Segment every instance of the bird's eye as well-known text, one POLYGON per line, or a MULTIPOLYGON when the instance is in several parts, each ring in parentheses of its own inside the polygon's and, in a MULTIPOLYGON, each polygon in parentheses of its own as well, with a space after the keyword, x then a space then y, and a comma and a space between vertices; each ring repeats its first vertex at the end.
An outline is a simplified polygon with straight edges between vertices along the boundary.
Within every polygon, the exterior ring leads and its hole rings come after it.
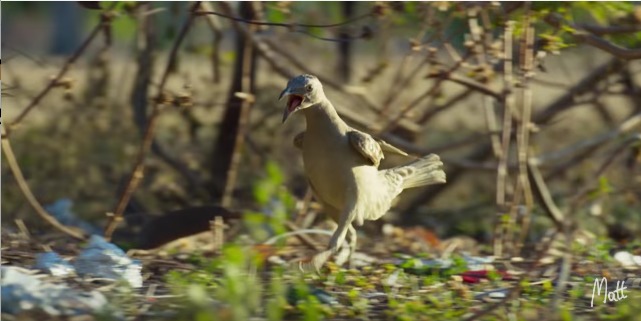
POLYGON ((311 84, 306 86, 306 90, 307 92, 311 92, 313 88, 311 84))

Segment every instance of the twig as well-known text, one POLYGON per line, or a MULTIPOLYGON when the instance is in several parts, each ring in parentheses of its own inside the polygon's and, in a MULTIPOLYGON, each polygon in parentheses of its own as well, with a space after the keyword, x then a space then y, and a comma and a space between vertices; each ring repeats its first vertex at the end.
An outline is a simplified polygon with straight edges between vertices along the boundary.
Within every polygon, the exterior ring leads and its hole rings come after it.
MULTIPOLYGON (((213 37, 212 46, 212 52, 211 56, 212 62, 212 74, 214 83, 218 84, 220 81, 220 43, 222 39, 223 35, 219 21, 212 15, 207 15, 206 21, 208 25, 212 32, 213 37)), ((209 2, 202 2, 201 7, 206 11, 213 11, 209 2)))
POLYGON ((508 174, 507 169, 507 160, 509 153, 512 119, 512 110, 514 102, 514 95, 510 92, 513 85, 513 61, 512 54, 514 22, 511 21, 506 23, 506 28, 504 34, 504 90, 506 93, 503 104, 502 145, 502 151, 499 155, 499 163, 497 171, 497 196, 496 203, 500 208, 505 206, 506 188, 508 174))
POLYGON ((212 244, 214 252, 222 250, 224 242, 224 229, 225 225, 223 219, 223 217, 219 216, 215 216, 214 220, 210 221, 210 228, 213 234, 213 240, 212 244))
POLYGON ((533 184, 535 195, 537 195, 545 212, 555 225, 559 231, 563 230, 564 215, 554 202, 542 175, 539 170, 534 158, 530 158, 528 161, 528 173, 533 184))
MULTIPOLYGON (((254 46, 249 37, 244 37, 242 46, 243 50, 241 57, 240 68, 241 77, 240 84, 240 92, 236 93, 236 97, 242 100, 238 120, 238 125, 232 151, 221 200, 222 206, 230 206, 232 201, 232 195, 236 182, 241 156, 242 149, 245 141, 245 135, 249 118, 249 111, 255 100, 253 93, 254 88, 252 88, 254 80, 255 64, 255 59, 254 46)), ((250 36, 254 31, 255 27, 250 26, 248 31, 250 36)), ((250 14, 255 15, 255 10, 252 9, 250 14)), ((228 134, 234 133, 221 133, 221 135, 228 134)))
POLYGON ((550 104, 541 112, 536 115, 533 119, 534 123, 539 124, 546 123, 561 112, 574 106, 573 103, 578 96, 588 92, 608 76, 623 70, 626 64, 620 60, 615 58, 613 58, 602 65, 593 70, 578 83, 570 88, 568 88, 566 93, 550 104))
MULTIPOLYGON (((521 118, 519 123, 517 123, 519 130, 516 137, 517 145, 517 156, 519 169, 518 176, 521 191, 523 195, 526 212, 522 217, 521 236, 515 245, 514 250, 518 250, 522 247, 521 240, 525 239, 529 225, 529 218, 533 204, 532 193, 528 176, 527 165, 528 155, 530 148, 531 117, 532 113, 532 91, 530 87, 530 81, 533 75, 534 63, 534 39, 535 29, 531 24, 530 7, 531 3, 526 3, 527 14, 525 16, 525 21, 524 26, 527 26, 521 46, 523 53, 521 57, 521 92, 522 103, 521 118)), ((514 218, 517 214, 516 208, 513 208, 510 214, 514 218)))
MULTIPOLYGON (((485 117, 487 130, 490 132, 495 133, 490 136, 490 140, 495 157, 499 157, 501 150, 495 111, 490 97, 483 96, 481 102, 485 117)), ((486 55, 483 44, 480 26, 478 24, 478 20, 476 16, 476 10, 471 10, 474 16, 469 18, 468 21, 470 32, 474 41, 474 51, 478 64, 478 68, 482 70, 487 68, 486 55)), ((487 88, 489 77, 483 77, 483 86, 487 88)), ((490 40, 486 37, 486 42, 490 40)))
MULTIPOLYGON (((276 243, 278 240, 292 236, 297 236, 309 234, 318 234, 331 236, 333 234, 331 231, 316 229, 299 229, 295 230, 291 231, 293 232, 288 232, 274 236, 264 242, 262 244, 269 245, 276 243)), ((314 245, 315 246, 309 246, 315 249, 318 247, 314 245)))
POLYGON ((577 31, 573 35, 576 39, 597 48, 609 53, 613 55, 618 58, 628 60, 634 60, 641 59, 641 49, 628 49, 617 45, 604 39, 588 33, 587 32, 577 31))
POLYGON ((585 24, 580 24, 577 26, 595 35, 600 36, 611 34, 620 34, 641 32, 641 26, 637 25, 617 26, 605 26, 585 24))
MULTIPOLYGON (((547 123, 560 113, 575 106, 573 103, 578 95, 588 92, 609 75, 623 70, 626 64, 616 58, 612 58, 607 62, 593 70, 580 81, 576 84, 567 90, 565 94, 550 104, 540 112, 532 117, 532 123, 539 124, 547 123)), ((469 166, 460 166, 455 170, 448 172, 448 184, 436 185, 426 189, 410 201, 408 206, 403 209, 403 214, 409 216, 421 206, 429 202, 451 186, 461 177, 463 173, 469 166)), ((482 161, 492 154, 491 146, 488 143, 480 145, 467 155, 465 162, 469 164, 482 161)), ((388 142, 396 145, 403 141, 394 136, 389 136, 384 138, 388 142)))
POLYGON ((397 115, 388 122, 382 130, 380 130, 380 133, 388 132, 393 129, 398 122, 411 110, 415 107, 422 101, 426 98, 432 96, 440 90, 442 86, 442 82, 450 75, 460 68, 461 66, 472 54, 468 53, 447 70, 442 72, 441 75, 444 77, 438 77, 429 89, 424 93, 417 97, 411 102, 407 105, 403 107, 397 115))
POLYGON ((154 102, 151 115, 149 117, 139 149, 136 158, 134 167, 127 181, 127 183, 120 197, 115 210, 109 220, 105 229, 104 237, 109 240, 121 220, 125 209, 134 192, 137 188, 144 174, 144 163, 147 153, 152 145, 157 119, 160 113, 160 105, 165 103, 163 93, 171 69, 175 62, 179 48, 191 26, 195 16, 193 13, 201 3, 197 2, 191 7, 191 11, 172 47, 168 61, 159 85, 159 96, 154 102))
MULTIPOLYGON (((290 221, 286 221, 285 224, 287 228, 295 234, 289 234, 295 236, 302 242, 302 243, 306 245, 310 248, 316 251, 320 251, 324 249, 324 246, 318 244, 311 239, 305 232, 301 233, 297 233, 295 232, 306 231, 305 229, 302 229, 294 223, 290 221)), ((324 233, 328 236, 329 234, 324 233)))
MULTIPOLYGON (((308 67, 293 56, 288 52, 279 46, 270 42, 269 39, 265 39, 249 34, 248 30, 242 25, 235 23, 234 26, 252 41, 258 54, 267 61, 272 69, 287 80, 295 75, 290 68, 281 63, 276 54, 280 54, 284 58, 292 65, 301 71, 310 72, 308 67)), ((378 108, 362 94, 354 93, 348 91, 342 85, 330 78, 317 73, 314 73, 324 85, 335 90, 340 93, 352 98, 358 98, 357 102, 362 105, 375 112, 378 112, 378 108)), ((339 113, 353 124, 362 128, 367 128, 369 123, 362 119, 362 115, 352 111, 339 109, 339 113)), ((412 125, 404 120, 400 120, 399 125, 406 127, 412 125)))
POLYGON ((430 109, 426 110, 422 117, 416 122, 420 125, 423 125, 428 122, 428 121, 439 113, 444 111, 455 105, 460 102, 467 98, 474 90, 468 88, 460 93, 453 97, 448 101, 439 106, 436 106, 430 109))
POLYGON ((80 240, 85 240, 85 235, 81 232, 70 228, 62 224, 54 217, 45 210, 33 194, 26 181, 19 166, 12 148, 4 126, 0 127, 1 133, 1 144, 3 153, 7 160, 9 168, 17 182, 18 186, 30 205, 36 212, 37 214, 54 227, 64 233, 80 240))
POLYGON ((559 29, 563 24, 568 25, 575 30, 571 33, 576 40, 580 41, 609 53, 618 58, 628 60, 632 60, 641 59, 641 49, 630 49, 619 46, 600 37, 584 29, 577 25, 566 22, 558 13, 552 13, 544 18, 547 23, 559 29))
POLYGON ((21 235, 25 240, 29 240, 31 238, 31 234, 28 229, 26 225, 22 219, 15 219, 14 221, 19 230, 21 235))
POLYGON ((236 17, 218 12, 210 11, 198 11, 194 14, 201 15, 214 15, 218 16, 238 22, 256 25, 271 26, 283 27, 292 28, 298 27, 309 28, 330 28, 337 27, 353 23, 358 21, 372 16, 371 12, 357 16, 351 19, 346 20, 341 22, 330 24, 310 24, 288 23, 277 23, 273 22, 252 20, 236 17))
MULTIPOLYGON (((410 64, 415 57, 414 54, 421 51, 424 46, 420 43, 425 34, 434 23, 434 12, 435 10, 433 6, 428 6, 428 10, 420 20, 423 21, 423 26, 416 36, 410 40, 411 51, 405 55, 396 69, 397 71, 386 95, 379 116, 382 117, 387 114, 392 103, 396 98, 400 97, 400 89, 405 89, 421 68, 422 70, 423 65, 429 62, 429 57, 425 57, 416 68, 412 68, 412 73, 403 79, 403 73, 405 66, 410 64)), ((429 43, 436 37, 436 33, 432 33, 423 43, 429 43)))
MULTIPOLYGON (((134 120, 140 131, 143 136, 147 122, 147 111, 149 91, 153 70, 154 61, 155 61, 153 53, 154 49, 154 39, 152 21, 152 17, 142 12, 137 15, 139 15, 139 53, 137 59, 137 63, 138 67, 130 100, 132 104, 134 112, 134 120)), ((189 190, 195 194, 202 191, 201 187, 202 183, 198 176, 185 165, 178 160, 170 156, 154 138, 151 144, 151 151, 185 178, 189 185, 189 190)), ((144 10, 148 9, 148 4, 141 4, 140 9, 144 10)), ((207 193, 199 193, 205 197, 207 193)))
POLYGON ((538 250, 532 265, 516 282, 515 280, 515 285, 510 289, 508 294, 501 301, 494 303, 479 311, 469 316, 462 319, 464 321, 468 321, 477 320, 498 308, 506 304, 510 298, 516 296, 521 290, 522 285, 526 278, 533 274, 536 270, 536 268, 540 266, 541 260, 544 256, 549 250, 553 243, 556 237, 557 231, 550 238, 546 240, 538 250))
POLYGON ((504 231, 502 221, 502 217, 508 210, 506 202, 506 191, 509 177, 507 164, 511 140, 512 124, 512 108, 514 108, 514 96, 511 91, 513 86, 513 39, 514 21, 510 21, 506 23, 504 35, 504 73, 503 84, 506 95, 503 99, 503 114, 501 150, 498 156, 496 202, 497 208, 497 223, 494 232, 494 255, 498 257, 502 256, 503 248, 503 239, 504 231))
POLYGON ((401 89, 407 88, 408 84, 410 83, 429 61, 428 57, 424 58, 418 65, 414 67, 408 76, 401 80, 400 77, 405 64, 410 62, 412 57, 413 56, 409 55, 404 57, 399 67, 397 77, 398 79, 392 82, 386 98, 381 109, 380 115, 380 119, 384 119, 386 115, 391 107, 395 99, 402 96, 400 93, 401 89))
MULTIPOLYGON (((603 163, 596 172, 586 184, 571 198, 570 202, 570 206, 572 210, 576 210, 579 204, 583 199, 593 188, 599 180, 607 168, 613 163, 615 159, 619 157, 626 148, 633 143, 641 141, 641 134, 634 134, 624 141, 620 146, 616 148, 613 152, 609 153, 608 152, 609 156, 603 163)), ((636 117, 641 120, 641 113, 636 117)))
POLYGON ((503 93, 494 90, 488 86, 475 81, 463 78, 459 76, 447 73, 439 73, 441 74, 436 74, 429 77, 436 78, 443 78, 450 81, 454 82, 479 92, 492 97, 499 100, 503 98, 503 93))
POLYGON ((99 33, 105 29, 111 22, 111 16, 106 13, 102 13, 100 22, 92 30, 89 35, 85 40, 67 60, 58 73, 39 94, 34 97, 31 101, 14 120, 9 123, 6 131, 9 132, 18 126, 21 122, 29 113, 53 88, 57 86, 62 78, 77 59, 80 58, 99 33))
MULTIPOLYGON (((348 92, 342 84, 330 77, 328 77, 316 72, 312 72, 306 64, 302 62, 295 56, 291 54, 292 53, 279 45, 274 43, 269 39, 262 39, 259 41, 257 37, 251 37, 256 41, 262 42, 274 52, 278 53, 290 63, 301 71, 307 72, 311 72, 325 85, 341 93, 351 97, 355 97, 354 93, 348 92)), ((358 103, 371 110, 371 111, 378 112, 377 106, 364 95, 357 95, 358 99, 358 103)), ((260 46, 257 46, 259 53, 261 52, 260 46)), ((285 78, 291 78, 291 75, 285 78)))
MULTIPOLYGON (((583 151, 595 149, 597 147, 602 144, 631 131, 640 125, 641 125, 641 113, 632 116, 610 131, 600 134, 585 140, 580 141, 562 149, 562 150, 547 153, 533 158, 533 162, 538 165, 549 163, 559 160, 570 155, 575 155, 583 151)), ((583 153, 580 158, 584 158, 583 153)))

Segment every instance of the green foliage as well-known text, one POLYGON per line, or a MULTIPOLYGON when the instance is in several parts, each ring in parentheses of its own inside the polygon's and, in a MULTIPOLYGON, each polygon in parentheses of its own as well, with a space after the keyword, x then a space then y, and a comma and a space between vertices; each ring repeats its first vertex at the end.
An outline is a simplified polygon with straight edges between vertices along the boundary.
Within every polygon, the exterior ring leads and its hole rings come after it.
MULTIPOLYGON (((578 31, 570 24, 579 25, 590 25, 606 27, 620 25, 621 19, 633 12, 634 5, 630 2, 552 2, 543 1, 532 3, 530 18, 535 30, 536 36, 542 40, 543 50, 557 54, 564 49, 574 47, 577 43, 572 35, 578 31), (555 14, 560 16, 564 22, 557 28, 546 22, 550 14, 555 14)), ((618 44, 633 48, 641 45, 641 33, 630 33, 603 35, 604 38, 618 44)), ((525 16, 523 10, 517 10, 510 15, 509 20, 515 21, 515 29, 514 34, 517 39, 523 36, 525 16)))
POLYGON ((229 305, 234 320, 246 320, 260 307, 261 299, 261 286, 256 273, 257 266, 253 253, 247 254, 247 250, 235 245, 228 245, 223 250, 221 266, 222 270, 221 285, 216 292, 216 297, 229 305))
MULTIPOLYGON (((256 253, 238 245, 228 244, 223 248, 221 256, 203 264, 200 268, 193 271, 170 271, 165 277, 168 286, 172 293, 183 298, 179 301, 185 307, 178 312, 183 318, 201 320, 214 320, 218 319, 219 312, 224 311, 228 320, 246 320, 260 312, 262 304, 262 285, 258 277, 257 270, 260 268, 256 253)), ((275 295, 277 306, 282 306, 282 291, 272 284, 271 293, 275 295)), ((274 316, 278 316, 274 309, 270 312, 274 316)))
POLYGON ((259 241, 263 241, 273 234, 280 235, 286 231, 285 224, 288 218, 288 213, 293 211, 295 204, 295 199, 283 185, 284 179, 284 175, 278 166, 273 162, 268 162, 265 167, 266 176, 256 181, 253 187, 253 193, 256 203, 261 207, 261 211, 246 211, 244 215, 244 222, 253 238, 259 241))
POLYGON ((276 266, 272 272, 273 274, 270 279, 270 284, 266 306, 266 316, 269 321, 273 321, 282 320, 285 314, 286 308, 288 305, 286 297, 286 288, 285 279, 283 278, 284 272, 283 268, 276 266))
POLYGON ((290 295, 290 299, 294 304, 297 311, 301 314, 302 320, 309 321, 315 321, 322 320, 324 315, 330 312, 320 301, 318 297, 313 292, 311 287, 309 286, 304 278, 301 277, 295 282, 292 295, 290 295))
POLYGON ((186 292, 189 287, 193 284, 197 284, 201 286, 205 286, 212 294, 214 289, 219 286, 216 275, 212 273, 213 271, 202 270, 190 271, 183 271, 171 270, 165 276, 165 280, 169 288, 174 295, 181 295, 186 292))

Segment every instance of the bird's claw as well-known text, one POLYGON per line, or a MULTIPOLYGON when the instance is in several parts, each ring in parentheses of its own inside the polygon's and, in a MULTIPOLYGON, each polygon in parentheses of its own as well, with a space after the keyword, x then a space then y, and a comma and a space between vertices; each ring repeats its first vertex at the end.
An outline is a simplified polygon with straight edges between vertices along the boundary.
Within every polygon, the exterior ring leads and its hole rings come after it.
POLYGON ((320 275, 320 270, 324 265, 332 254, 333 252, 332 250, 329 250, 319 253, 314 256, 309 260, 302 260, 296 263, 296 267, 299 272, 305 273, 314 272, 320 275))

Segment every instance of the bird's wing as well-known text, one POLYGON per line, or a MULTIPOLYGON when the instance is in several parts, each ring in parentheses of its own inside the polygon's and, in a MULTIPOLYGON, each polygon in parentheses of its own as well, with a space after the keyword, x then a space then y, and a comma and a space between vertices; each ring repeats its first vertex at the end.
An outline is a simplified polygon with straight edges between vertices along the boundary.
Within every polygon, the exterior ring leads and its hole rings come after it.
POLYGON ((352 147, 366 159, 370 161, 375 167, 379 166, 380 162, 384 157, 383 152, 380 145, 374 138, 367 134, 356 130, 352 130, 347 133, 348 139, 352 147))
POLYGON ((392 154, 396 154, 404 156, 409 156, 407 153, 400 149, 388 143, 381 139, 376 139, 376 140, 380 146, 383 152, 392 154))
POLYGON ((293 142, 294 146, 297 148, 302 150, 303 148, 303 141, 305 133, 306 132, 301 132, 294 137, 293 142))

